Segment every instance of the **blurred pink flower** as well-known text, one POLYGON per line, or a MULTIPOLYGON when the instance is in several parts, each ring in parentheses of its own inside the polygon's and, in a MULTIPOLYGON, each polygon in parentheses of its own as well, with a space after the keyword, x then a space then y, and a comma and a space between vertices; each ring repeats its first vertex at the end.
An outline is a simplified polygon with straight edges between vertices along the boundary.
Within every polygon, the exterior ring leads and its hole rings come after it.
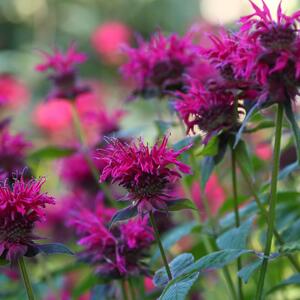
POLYGON ((18 107, 27 103, 30 97, 30 93, 28 89, 23 82, 22 82, 18 79, 12 75, 8 74, 0 74, 0 108, 6 107, 9 108, 18 108, 18 107))
POLYGON ((256 145, 255 149, 255 153, 260 159, 268 161, 269 160, 272 158, 273 152, 271 145, 268 143, 261 143, 257 145, 256 145))
POLYGON ((56 48, 53 49, 53 53, 42 52, 44 60, 41 64, 39 64, 34 68, 39 72, 50 72, 49 79, 52 81, 53 85, 48 97, 49 98, 65 98, 69 100, 73 100, 80 94, 88 91, 88 87, 80 85, 77 80, 76 65, 84 63, 88 57, 84 53, 78 52, 77 53, 76 46, 73 42, 69 47, 65 53, 56 48))
POLYGON ((190 147, 185 147, 179 151, 175 151, 171 148, 167 148, 168 137, 164 137, 161 143, 158 142, 151 148, 140 139, 135 143, 128 144, 116 139, 110 139, 107 148, 99 150, 99 158, 105 165, 102 173, 100 177, 100 181, 104 181, 110 179, 113 183, 117 183, 128 191, 127 199, 136 202, 138 210, 141 214, 157 210, 166 210, 167 206, 166 202, 170 197, 168 190, 169 186, 174 183, 177 179, 181 177, 180 172, 189 173, 191 169, 186 165, 178 160, 178 156, 190 147))
POLYGON ((119 21, 109 21, 98 26, 92 34, 91 37, 91 42, 96 51, 99 53, 105 62, 114 64, 118 64, 122 62, 123 58, 121 54, 120 45, 129 43, 131 36, 131 31, 127 25, 119 21))
POLYGON ((156 95, 157 94, 161 96, 172 91, 177 90, 182 88, 184 84, 184 75, 189 67, 193 65, 196 59, 195 47, 192 42, 192 32, 188 32, 185 36, 181 37, 176 34, 172 34, 166 37, 160 32, 153 34, 149 42, 145 41, 140 38, 138 41, 138 48, 124 47, 124 51, 128 56, 128 60, 121 68, 121 72, 126 79, 133 80, 136 89, 134 94, 141 94, 144 96, 156 95))
POLYGON ((37 180, 24 181, 23 176, 20 179, 16 179, 14 183, 10 185, 5 181, 0 187, 0 256, 10 261, 16 261, 20 256, 31 255, 35 252, 35 245, 33 241, 38 238, 32 233, 34 226, 37 221, 43 221, 45 216, 44 211, 46 204, 55 204, 54 198, 45 193, 41 192, 42 185, 44 184, 45 180, 44 178, 37 180))

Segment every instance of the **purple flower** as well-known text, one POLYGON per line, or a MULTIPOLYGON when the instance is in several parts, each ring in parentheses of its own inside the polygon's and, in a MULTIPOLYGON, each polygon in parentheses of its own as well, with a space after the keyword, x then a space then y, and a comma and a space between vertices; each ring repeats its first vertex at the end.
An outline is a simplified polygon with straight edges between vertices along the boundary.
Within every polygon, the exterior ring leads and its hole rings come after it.
POLYGON ((80 94, 88 91, 88 87, 82 86, 77 82, 76 65, 81 64, 85 62, 87 58, 85 54, 76 51, 76 47, 74 43, 71 44, 65 54, 56 48, 53 49, 53 54, 42 52, 44 58, 44 62, 37 65, 35 69, 39 72, 50 72, 49 78, 53 83, 53 88, 48 97, 49 98, 62 98, 73 99, 80 94))
POLYGON ((78 234, 81 238, 78 243, 83 246, 83 250, 80 254, 81 258, 95 266, 96 272, 104 276, 108 276, 114 278, 118 278, 130 275, 135 275, 143 273, 147 273, 147 268, 140 260, 145 257, 146 251, 150 246, 154 240, 152 229, 149 225, 146 218, 142 219, 131 220, 128 224, 123 224, 118 227, 114 226, 110 232, 106 226, 115 210, 109 209, 100 204, 94 213, 86 209, 77 210, 73 215, 70 224, 75 226, 78 234))
POLYGON ((213 135, 224 129, 230 129, 235 126, 234 113, 235 106, 234 104, 235 98, 234 94, 223 86, 218 86, 217 82, 206 87, 199 81, 195 79, 190 79, 189 82, 186 93, 178 92, 177 94, 178 100, 174 103, 175 108, 179 113, 187 127, 187 132, 191 131, 195 134, 195 127, 206 133, 206 140, 213 135))
POLYGON ((38 238, 32 232, 33 229, 36 222, 44 220, 44 209, 47 204, 55 204, 54 198, 40 191, 45 181, 44 178, 37 180, 24 181, 23 176, 21 178, 15 181, 11 187, 6 180, 0 187, 0 256, 10 261, 15 261, 21 256, 28 255, 26 256, 35 255, 35 245, 33 241, 38 238))
POLYGON ((102 182, 110 178, 113 183, 117 183, 128 191, 127 199, 132 200, 137 207, 139 212, 143 213, 155 210, 167 210, 167 201, 170 197, 168 190, 173 183, 181 176, 179 172, 190 173, 190 168, 178 160, 178 156, 188 148, 186 147, 179 151, 167 148, 168 137, 164 137, 161 144, 157 143, 151 148, 140 139, 135 143, 127 144, 115 139, 111 139, 107 148, 99 151, 99 157, 105 164, 100 180, 102 182))
POLYGON ((136 89, 135 93, 144 95, 145 96, 155 94, 161 96, 175 90, 181 89, 184 81, 184 75, 188 68, 192 66, 196 58, 196 54, 192 42, 192 34, 190 32, 183 37, 179 37, 176 33, 166 37, 160 32, 158 32, 152 36, 148 43, 141 39, 138 40, 138 48, 125 47, 124 51, 128 56, 128 62, 121 67, 121 72, 125 78, 133 80, 136 89))

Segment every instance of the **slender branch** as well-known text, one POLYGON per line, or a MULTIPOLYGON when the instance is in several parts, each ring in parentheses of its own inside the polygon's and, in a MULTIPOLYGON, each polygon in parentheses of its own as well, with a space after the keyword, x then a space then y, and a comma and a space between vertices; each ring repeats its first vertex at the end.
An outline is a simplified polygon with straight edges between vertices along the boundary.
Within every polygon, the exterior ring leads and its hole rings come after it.
POLYGON ((150 211, 149 215, 150 217, 150 221, 152 226, 154 230, 156 240, 158 244, 162 258, 169 280, 172 280, 172 276, 165 253, 160 237, 156 222, 154 217, 153 212, 150 211))
POLYGON ((278 104, 277 110, 276 123, 275 140, 273 156, 273 161, 271 181, 271 187, 269 205, 267 237, 266 242, 264 253, 264 257, 260 272, 260 276, 259 278, 256 296, 256 300, 261 300, 263 296, 263 290, 266 273, 267 271, 268 261, 271 249, 274 228, 275 222, 276 211, 277 189, 278 174, 279 170, 280 156, 280 150, 281 138, 283 119, 283 104, 278 104))
MULTIPOLYGON (((234 207, 235 219, 235 223, 236 227, 240 227, 240 220, 238 204, 237 184, 236 171, 236 154, 234 149, 231 149, 231 163, 232 163, 231 167, 232 181, 233 199, 234 207)), ((238 289, 239 299, 242 300, 244 299, 243 292, 243 285, 242 280, 239 276, 238 279, 238 289)), ((240 257, 237 260, 237 270, 239 271, 242 267, 242 261, 240 257)))
POLYGON ((127 294, 125 282, 125 280, 121 280, 121 285, 120 283, 121 287, 122 295, 123 300, 129 300, 127 294))
POLYGON ((136 295, 134 287, 132 278, 129 278, 128 281, 129 289, 131 297, 131 300, 136 300, 136 295))
POLYGON ((18 260, 18 264, 20 272, 22 276, 23 281, 25 286, 28 298, 28 300, 33 300, 35 299, 33 291, 29 278, 28 273, 27 271, 25 262, 23 257, 20 257, 18 260))

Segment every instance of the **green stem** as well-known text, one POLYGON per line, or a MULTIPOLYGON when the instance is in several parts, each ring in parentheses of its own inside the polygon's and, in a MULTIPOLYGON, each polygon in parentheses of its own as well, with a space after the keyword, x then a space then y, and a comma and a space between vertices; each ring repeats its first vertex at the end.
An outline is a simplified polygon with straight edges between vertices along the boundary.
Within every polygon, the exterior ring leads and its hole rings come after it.
POLYGON ((26 267, 25 262, 23 257, 21 257, 18 259, 18 263, 20 271, 26 290, 28 298, 28 300, 33 300, 35 299, 33 291, 29 278, 26 267))
POLYGON ((170 282, 171 279, 172 281, 172 276, 168 263, 163 246, 161 242, 160 236, 159 233, 156 222, 154 217, 153 212, 150 211, 149 215, 150 217, 150 221, 153 228, 154 229, 155 237, 159 247, 163 262, 165 266, 166 271, 170 282))
MULTIPOLYGON (((261 201, 256 191, 258 190, 254 183, 253 183, 251 178, 248 174, 242 163, 239 163, 239 167, 243 176, 258 207, 261 213, 266 220, 268 220, 268 215, 267 211, 261 201)), ((298 263, 294 257, 290 254, 287 254, 287 257, 292 265, 296 271, 300 273, 300 267, 298 263)), ((277 241, 281 246, 285 244, 284 240, 279 233, 275 227, 274 226, 273 233, 277 241)))
MULTIPOLYGON (((231 163, 232 163, 231 167, 232 181, 233 199, 234 207, 235 219, 235 223, 236 227, 240 227, 240 220, 238 204, 237 182, 236 173, 236 154, 234 149, 231 149, 231 163)), ((239 276, 238 279, 238 291, 239 299, 242 300, 244 299, 243 292, 243 285, 242 280, 239 276)), ((237 270, 239 271, 242 267, 242 261, 240 257, 237 260, 237 270)))
POLYGON ((131 296, 131 300, 136 300, 136 296, 134 287, 133 283, 132 278, 129 278, 128 281, 130 294, 131 296))
POLYGON ((81 145, 83 149, 83 155, 88 165, 96 183, 97 183, 109 202, 111 206, 115 207, 116 205, 114 200, 113 202, 113 196, 112 196, 110 191, 106 185, 102 183, 99 182, 99 179, 100 175, 97 169, 92 160, 87 152, 87 144, 83 128, 75 105, 73 103, 72 107, 72 111, 74 127, 81 145))
POLYGON ((121 280, 121 286, 122 296, 123 300, 129 300, 127 294, 125 282, 125 280, 121 280))
POLYGON ((256 296, 256 300, 261 300, 263 295, 263 290, 266 273, 267 271, 268 261, 271 249, 273 234, 275 226, 276 207, 277 193, 277 182, 279 169, 280 157, 280 149, 282 128, 283 118, 283 104, 278 104, 277 110, 276 123, 275 140, 273 156, 273 160, 271 182, 271 187, 269 203, 268 223, 267 238, 264 253, 264 257, 260 272, 260 276, 259 278, 256 296))

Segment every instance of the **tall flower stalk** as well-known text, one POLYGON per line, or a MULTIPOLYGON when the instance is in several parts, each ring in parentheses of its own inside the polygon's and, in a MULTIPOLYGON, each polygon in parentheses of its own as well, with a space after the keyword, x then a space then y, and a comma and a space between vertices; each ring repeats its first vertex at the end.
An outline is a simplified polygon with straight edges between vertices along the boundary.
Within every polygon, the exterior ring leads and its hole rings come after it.
POLYGON ((168 263, 164 249, 160 238, 159 230, 158 230, 156 222, 153 214, 151 210, 149 214, 150 217, 150 221, 152 226, 154 230, 156 240, 159 247, 162 259, 165 266, 165 267, 169 280, 172 280, 172 276, 170 268, 168 264, 168 263))
POLYGON ((268 262, 271 249, 274 228, 276 212, 277 188, 278 174, 279 170, 280 156, 280 150, 282 129, 283 119, 283 105, 278 103, 277 110, 276 122, 275 141, 273 155, 273 160, 271 182, 271 186, 269 203, 268 222, 268 226, 266 244, 265 246, 263 262, 261 267, 256 296, 256 300, 261 300, 263 296, 263 290, 265 278, 267 270, 268 262))
POLYGON ((26 289, 28 300, 33 300, 35 299, 31 283, 29 277, 26 267, 26 265, 23 257, 20 257, 18 260, 18 264, 22 277, 24 284, 24 285, 26 289))

